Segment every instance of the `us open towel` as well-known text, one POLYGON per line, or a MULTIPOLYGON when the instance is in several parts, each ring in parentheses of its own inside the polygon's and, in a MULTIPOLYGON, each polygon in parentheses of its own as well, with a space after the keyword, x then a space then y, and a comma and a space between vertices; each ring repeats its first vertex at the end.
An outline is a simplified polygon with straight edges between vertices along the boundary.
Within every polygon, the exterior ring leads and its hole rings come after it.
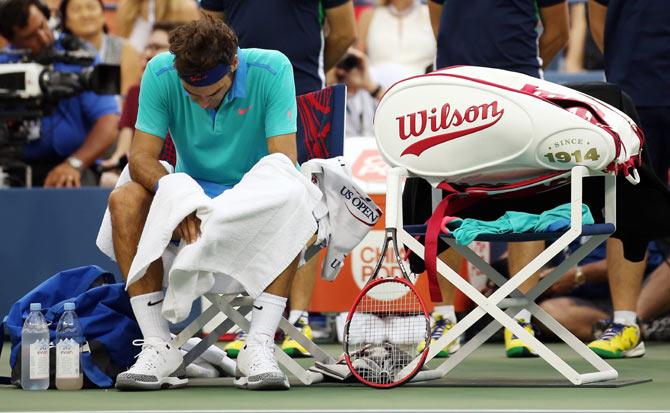
POLYGON ((326 225, 329 232, 327 243, 328 249, 323 263, 322 278, 331 281, 335 279, 343 265, 346 256, 353 248, 357 246, 374 226, 381 216, 381 211, 368 195, 352 179, 350 170, 342 157, 327 159, 314 159, 305 163, 317 165, 323 170, 322 178, 316 182, 324 196, 322 200, 320 209, 327 209, 326 222, 321 218, 319 225, 326 225))

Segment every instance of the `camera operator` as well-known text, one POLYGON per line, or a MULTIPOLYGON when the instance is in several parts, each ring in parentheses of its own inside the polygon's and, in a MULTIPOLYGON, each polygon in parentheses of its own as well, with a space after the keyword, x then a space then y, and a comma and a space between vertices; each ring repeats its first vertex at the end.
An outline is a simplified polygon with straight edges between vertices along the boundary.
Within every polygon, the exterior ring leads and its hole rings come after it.
MULTIPOLYGON (((114 142, 118 123, 118 104, 113 96, 102 96, 86 91, 75 96, 59 100, 52 111, 42 117, 39 138, 26 144, 23 151, 23 161, 32 168, 33 185, 49 187, 78 187, 82 185, 95 185, 97 180, 94 173, 89 169, 95 162, 114 142)), ((34 57, 50 49, 59 50, 66 50, 60 39, 56 40, 48 25, 49 10, 38 0, 0 0, 0 34, 10 42, 10 49, 28 49, 34 57)), ((84 67, 56 62, 53 69, 63 72, 80 72, 84 67)), ((17 55, 0 51, 0 63, 11 63, 17 61, 17 55)))

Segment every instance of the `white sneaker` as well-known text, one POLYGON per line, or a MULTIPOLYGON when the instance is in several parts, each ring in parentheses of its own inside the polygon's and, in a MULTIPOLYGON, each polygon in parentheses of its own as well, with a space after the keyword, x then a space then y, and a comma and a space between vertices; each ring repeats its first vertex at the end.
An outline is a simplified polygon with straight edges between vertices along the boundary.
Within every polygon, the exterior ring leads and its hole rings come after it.
POLYGON ((373 314, 363 313, 355 313, 350 322, 348 333, 348 340, 349 344, 381 344, 387 339, 386 334, 386 327, 383 320, 373 314))
POLYGON ((236 371, 234 383, 237 387, 255 390, 288 390, 290 386, 288 379, 284 372, 280 369, 274 356, 275 346, 272 338, 263 336, 249 336, 245 345, 239 353, 237 358, 236 371))
POLYGON ((142 351, 138 354, 136 363, 127 371, 119 374, 116 379, 116 388, 120 390, 158 390, 164 388, 184 387, 189 382, 185 377, 185 372, 182 366, 183 358, 180 350, 159 338, 148 338, 143 340, 134 340, 133 345, 142 345, 142 351))
POLYGON ((427 332, 430 327, 427 320, 424 316, 395 316, 391 317, 387 317, 384 321, 388 331, 393 333, 389 334, 388 341, 394 344, 403 345, 411 345, 415 346, 422 341, 426 339, 427 332))

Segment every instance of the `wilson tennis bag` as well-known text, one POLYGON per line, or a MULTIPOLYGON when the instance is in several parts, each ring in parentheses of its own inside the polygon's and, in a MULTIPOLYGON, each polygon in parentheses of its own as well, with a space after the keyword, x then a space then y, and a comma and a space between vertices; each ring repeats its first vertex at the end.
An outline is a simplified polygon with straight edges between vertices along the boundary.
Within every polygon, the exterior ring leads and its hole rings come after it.
MULTIPOLYGON (((387 91, 378 106, 375 117, 375 135, 381 155, 390 166, 403 166, 412 174, 425 178, 432 186, 443 189, 448 193, 427 223, 425 263, 430 277, 436 275, 435 260, 440 223, 445 214, 450 215, 484 197, 502 194, 509 196, 540 192, 568 182, 570 169, 578 164, 595 171, 621 173, 634 184, 640 182, 637 170, 644 141, 641 129, 623 112, 595 98, 566 87, 518 73, 503 70, 469 66, 456 66, 398 82, 387 91)), ((432 297, 438 298, 439 290, 432 297)))

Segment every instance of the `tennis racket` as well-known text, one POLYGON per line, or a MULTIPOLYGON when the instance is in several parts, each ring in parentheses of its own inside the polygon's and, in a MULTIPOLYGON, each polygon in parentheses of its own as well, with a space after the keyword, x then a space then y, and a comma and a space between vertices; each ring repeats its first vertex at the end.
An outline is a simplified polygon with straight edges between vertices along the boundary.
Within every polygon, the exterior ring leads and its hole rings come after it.
POLYGON ((401 385, 411 379, 423 366, 429 350, 430 336, 430 319, 424 302, 418 293, 403 265, 397 244, 396 229, 387 229, 381 255, 373 274, 355 300, 346 320, 344 331, 344 358, 353 375, 360 381, 369 386, 379 388, 389 388, 401 385), (380 270, 390 243, 393 247, 395 259, 400 267, 401 277, 380 277, 380 270))

